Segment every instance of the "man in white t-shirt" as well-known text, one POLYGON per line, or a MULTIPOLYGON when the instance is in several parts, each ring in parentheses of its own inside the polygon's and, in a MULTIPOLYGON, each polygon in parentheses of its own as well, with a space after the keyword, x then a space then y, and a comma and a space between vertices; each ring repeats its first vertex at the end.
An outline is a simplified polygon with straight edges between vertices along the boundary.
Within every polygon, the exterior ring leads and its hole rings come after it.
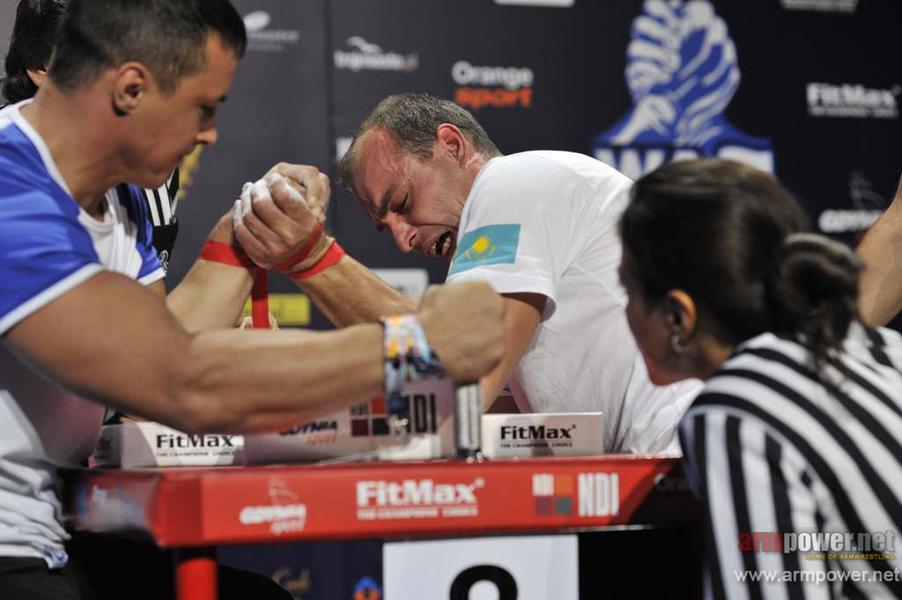
MULTIPOLYGON (((632 180, 589 156, 566 152, 539 151, 503 156, 469 112, 450 102, 422 94, 402 94, 384 99, 363 123, 341 166, 340 180, 352 190, 379 229, 389 231, 402 252, 417 251, 451 261, 447 281, 484 280, 505 298, 505 356, 501 364, 481 381, 484 398, 494 398, 508 381, 521 412, 603 411, 607 452, 679 452, 674 428, 699 388, 696 382, 658 388, 651 384, 625 318, 626 297, 616 274, 621 255, 616 223, 627 202, 632 180)), ((359 263, 348 257, 333 269, 300 284, 332 321, 345 326, 404 308, 406 300, 378 280, 359 263)), ((294 169, 310 169, 283 165, 278 171, 291 177, 294 169)))

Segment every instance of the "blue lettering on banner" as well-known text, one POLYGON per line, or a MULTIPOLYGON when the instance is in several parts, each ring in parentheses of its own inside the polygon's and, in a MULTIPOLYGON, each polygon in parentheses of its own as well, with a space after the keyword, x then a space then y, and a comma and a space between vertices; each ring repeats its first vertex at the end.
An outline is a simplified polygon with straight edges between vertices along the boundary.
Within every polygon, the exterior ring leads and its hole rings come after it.
POLYGON ((516 259, 519 241, 520 224, 500 224, 485 226, 465 233, 452 260, 449 276, 464 272, 475 267, 497 264, 514 263, 516 259))
POLYGON ((707 0, 698 0, 687 3, 645 2, 644 13, 634 20, 627 55, 626 79, 634 104, 627 113, 609 129, 595 138, 592 149, 593 156, 634 179, 667 162, 704 156, 715 156, 739 161, 772 173, 774 161, 771 140, 751 136, 730 124, 723 114, 739 86, 740 78, 736 50, 726 25, 707 0))

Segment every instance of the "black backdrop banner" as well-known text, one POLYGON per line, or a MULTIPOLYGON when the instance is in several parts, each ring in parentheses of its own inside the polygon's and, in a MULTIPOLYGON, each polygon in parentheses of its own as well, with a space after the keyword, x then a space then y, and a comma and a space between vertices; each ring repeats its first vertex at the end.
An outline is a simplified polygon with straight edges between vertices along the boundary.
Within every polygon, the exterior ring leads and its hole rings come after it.
MULTIPOLYGON (((174 286, 188 270, 215 220, 230 208, 244 181, 256 179, 277 161, 313 164, 331 175, 359 122, 382 97, 395 92, 422 91, 455 100, 472 111, 504 153, 551 148, 583 152, 609 162, 633 177, 665 161, 694 156, 729 156, 773 171, 806 207, 816 229, 854 245, 891 199, 902 167, 902 131, 898 109, 902 90, 902 2, 857 0, 665 1, 616 0, 234 0, 249 29, 250 45, 219 118, 220 143, 193 155, 184 165, 184 195, 179 205, 180 235, 170 267, 169 284, 174 286)), ((363 580, 379 580, 379 548, 373 544, 328 552, 334 560, 319 560, 315 551, 291 562, 282 555, 230 550, 229 558, 287 578, 297 598, 352 598, 363 580)), ((448 266, 421 256, 400 254, 387 234, 378 234, 348 191, 334 189, 329 228, 351 254, 373 268, 427 269, 430 281, 441 282, 448 266)), ((11 30, 14 0, 2 0, 3 31, 11 30)), ((273 292, 297 292, 292 283, 273 275, 273 292)), ((314 312, 312 327, 330 326, 314 312)))
MULTIPOLYGON (((256 178, 277 161, 310 163, 330 174, 363 117, 385 95, 405 91, 423 91, 454 100, 471 110, 505 153, 534 149, 563 149, 591 154, 634 177, 666 161, 695 156, 728 156, 774 172, 807 206, 814 228, 853 245, 886 206, 898 181, 902 143, 899 113, 902 43, 895 29, 902 18, 902 3, 847 0, 769 0, 765 2, 564 1, 496 2, 489 0, 331 0, 236 0, 248 26, 251 43, 221 117, 219 145, 201 152, 179 211, 183 232, 171 264, 170 285, 183 277, 215 219, 226 210, 244 181, 256 178)), ((397 252, 389 236, 377 233, 349 192, 335 188, 329 226, 348 251, 370 267, 426 269, 432 282, 444 280, 446 264, 397 252)), ((295 292, 293 284, 274 276, 273 291, 295 292)), ((313 327, 329 327, 323 318, 314 315, 313 327)))

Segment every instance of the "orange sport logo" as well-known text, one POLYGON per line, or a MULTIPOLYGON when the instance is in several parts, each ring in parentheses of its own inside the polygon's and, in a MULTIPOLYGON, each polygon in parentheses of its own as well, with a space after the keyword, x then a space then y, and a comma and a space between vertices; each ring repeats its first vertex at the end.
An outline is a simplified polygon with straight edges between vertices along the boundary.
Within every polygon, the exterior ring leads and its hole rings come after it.
POLYGON ((500 66, 485 66, 473 65, 466 61, 456 61, 452 67, 452 78, 457 85, 454 95, 454 101, 459 105, 472 110, 478 110, 485 107, 504 108, 531 108, 533 101, 533 85, 535 77, 533 71, 526 67, 500 66))

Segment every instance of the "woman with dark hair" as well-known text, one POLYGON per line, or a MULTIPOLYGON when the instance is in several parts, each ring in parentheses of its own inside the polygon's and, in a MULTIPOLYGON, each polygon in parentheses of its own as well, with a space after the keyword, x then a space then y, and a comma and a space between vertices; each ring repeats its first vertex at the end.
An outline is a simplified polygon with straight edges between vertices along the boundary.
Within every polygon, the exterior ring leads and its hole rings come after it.
POLYGON ((693 376, 706 380, 704 389, 680 423, 680 434, 688 475, 702 502, 708 528, 707 592, 717 598, 902 597, 902 556, 894 552, 902 520, 902 339, 896 331, 868 329, 859 321, 856 305, 861 264, 848 247, 806 232, 804 211, 770 175, 731 161, 706 159, 669 164, 637 180, 620 224, 623 252, 620 275, 629 297, 627 316, 654 383, 662 385, 693 376))
POLYGON ((18 6, 8 54, 5 60, 5 75, 2 86, 2 93, 8 102, 13 103, 33 97, 43 81, 53 48, 58 23, 69 0, 23 0, 18 6))
MULTIPOLYGON (((5 62, 5 73, 2 84, 3 95, 9 104, 25 101, 33 97, 44 80, 51 57, 59 24, 70 0, 21 0, 18 6, 9 49, 5 62)), ((153 227, 152 242, 164 270, 168 269, 179 226, 175 214, 178 200, 179 182, 179 173, 177 168, 165 184, 156 189, 143 189, 153 227)))

